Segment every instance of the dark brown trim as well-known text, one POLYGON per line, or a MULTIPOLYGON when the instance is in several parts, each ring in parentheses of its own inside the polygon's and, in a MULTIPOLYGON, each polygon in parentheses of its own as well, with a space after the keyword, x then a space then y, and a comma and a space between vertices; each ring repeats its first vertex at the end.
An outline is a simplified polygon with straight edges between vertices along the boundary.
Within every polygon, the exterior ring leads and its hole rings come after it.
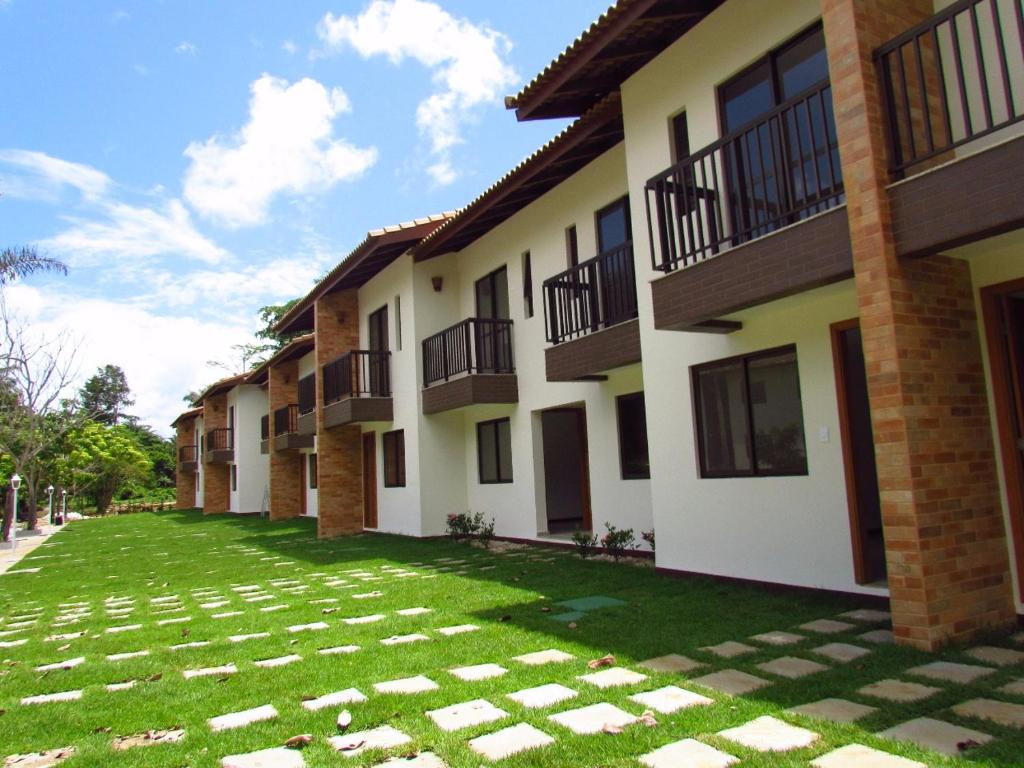
POLYGON ((647 480, 651 479, 649 459, 649 445, 646 426, 646 408, 645 391, 639 391, 620 395, 615 398, 616 410, 616 422, 619 453, 620 474, 621 480, 647 480), (631 474, 626 472, 626 457, 624 448, 622 403, 639 399, 643 403, 644 419, 643 423, 645 444, 647 442, 647 450, 648 466, 646 474, 631 474))
POLYGON ((425 415, 433 414, 480 404, 513 404, 519 402, 517 376, 513 374, 471 374, 442 383, 436 384, 422 390, 422 410, 425 415))
POLYGON ((549 347, 545 348, 545 371, 547 382, 603 380, 595 377, 607 371, 641 362, 642 357, 638 319, 634 319, 549 347))
POLYGON ((327 429, 362 422, 389 422, 393 420, 393 397, 351 397, 330 403, 322 407, 324 428, 327 429))
POLYGON ((511 444, 511 421, 509 417, 500 418, 477 422, 476 429, 478 468, 478 482, 482 485, 509 484, 514 483, 514 474, 511 444), (493 426, 495 453, 495 463, 496 477, 492 480, 484 480, 481 432, 482 428, 490 427, 493 426), (500 432, 498 425, 507 422, 509 431, 509 468, 510 474, 506 480, 501 474, 501 453, 500 432))
POLYGON ((362 434, 362 448, 361 452, 362 464, 363 525, 364 528, 376 529, 378 525, 377 492, 376 461, 376 432, 367 432, 362 434))
POLYGON ((383 487, 388 488, 406 487, 404 430, 400 429, 382 433, 382 449, 384 468, 383 487), (393 452, 395 456, 389 456, 389 452, 393 452), (393 466, 394 476, 390 475, 393 466))

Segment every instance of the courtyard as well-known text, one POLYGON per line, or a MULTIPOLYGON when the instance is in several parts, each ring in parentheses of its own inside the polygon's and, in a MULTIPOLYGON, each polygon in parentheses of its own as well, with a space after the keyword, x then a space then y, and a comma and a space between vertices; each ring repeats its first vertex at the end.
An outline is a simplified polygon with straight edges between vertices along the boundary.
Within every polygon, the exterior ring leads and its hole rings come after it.
POLYGON ((0 758, 6 766, 379 766, 756 766, 1018 766, 1024 753, 1024 633, 931 655, 892 644, 887 613, 849 598, 665 576, 646 566, 579 559, 571 550, 496 544, 490 550, 456 542, 369 534, 330 541, 316 540, 314 520, 268 523, 259 518, 168 511, 75 522, 27 555, 0 579, 0 758))

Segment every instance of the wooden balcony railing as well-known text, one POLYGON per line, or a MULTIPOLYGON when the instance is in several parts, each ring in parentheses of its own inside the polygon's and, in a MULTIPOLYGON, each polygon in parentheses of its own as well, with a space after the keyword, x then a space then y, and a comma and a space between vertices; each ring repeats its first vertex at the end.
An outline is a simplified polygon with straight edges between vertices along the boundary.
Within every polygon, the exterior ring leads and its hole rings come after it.
POLYGON ((890 145, 891 171, 895 177, 902 177, 912 167, 933 159, 941 162, 950 151, 1024 119, 1024 13, 1021 0, 960 0, 880 47, 874 55, 882 85, 890 145))
POLYGON ((266 441, 270 439, 270 415, 268 414, 261 417, 260 422, 260 431, 261 441, 266 441))
POLYGON ((638 314, 632 242, 627 243, 598 255, 544 281, 543 288, 546 335, 548 341, 556 344, 636 318, 638 314))
POLYGON ((206 451, 233 450, 233 430, 230 428, 217 428, 206 431, 206 451))
POLYGON ((457 374, 510 374, 515 373, 512 344, 512 319, 468 318, 424 340, 423 347, 424 386, 428 387, 437 382, 446 381, 457 374))
POLYGON ((298 404, 291 404, 282 407, 275 410, 273 415, 274 437, 278 436, 297 433, 298 429, 299 409, 298 404))
POLYGON ((645 193, 653 267, 666 272, 694 265, 726 249, 753 240, 838 205, 845 200, 835 127, 830 83, 826 81, 790 99, 753 124, 728 134, 646 182, 645 193))
POLYGON ((315 391, 315 374, 310 374, 298 380, 298 410, 300 415, 304 415, 315 411, 316 404, 315 391))
POLYGON ((327 405, 347 398, 360 397, 390 397, 390 351, 352 350, 339 358, 323 366, 323 405, 327 405))
POLYGON ((196 445, 180 446, 178 452, 178 460, 180 464, 189 463, 196 463, 198 460, 198 449, 196 445))

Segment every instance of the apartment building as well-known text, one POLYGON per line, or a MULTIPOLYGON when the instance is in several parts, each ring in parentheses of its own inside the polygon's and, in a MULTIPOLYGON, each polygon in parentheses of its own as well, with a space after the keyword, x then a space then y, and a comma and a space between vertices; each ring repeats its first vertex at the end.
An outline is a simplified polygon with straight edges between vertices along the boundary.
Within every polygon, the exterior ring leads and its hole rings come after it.
POLYGON ((520 120, 574 118, 572 125, 456 214, 370 236, 279 324, 280 332, 314 332, 312 359, 296 376, 312 377, 322 536, 367 529, 426 536, 440 534, 448 513, 478 511, 495 520, 497 535, 525 539, 556 538, 577 527, 601 532, 605 524, 656 531, 659 569, 889 597, 898 640, 927 648, 1011 623, 1024 608, 1024 200, 1015 187, 1024 165, 1024 20, 1017 0, 782 0, 620 0, 508 103, 520 120))

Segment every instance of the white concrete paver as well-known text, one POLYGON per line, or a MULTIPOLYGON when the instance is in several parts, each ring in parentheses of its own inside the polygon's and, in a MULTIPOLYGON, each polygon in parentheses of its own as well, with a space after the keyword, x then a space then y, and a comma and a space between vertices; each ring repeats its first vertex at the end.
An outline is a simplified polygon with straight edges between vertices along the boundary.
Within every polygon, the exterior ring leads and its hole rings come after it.
POLYGON ((594 705, 566 711, 550 715, 548 719, 567 728, 575 733, 583 735, 598 733, 607 727, 616 728, 621 728, 637 722, 638 718, 609 703, 602 702, 594 705))
POLYGON ((706 665, 684 656, 676 654, 669 654, 649 659, 639 662, 638 666, 648 669, 655 672, 666 673, 686 673, 706 665))
POLYGON ((354 703, 362 703, 367 701, 367 697, 355 688, 350 688, 344 690, 326 694, 316 698, 308 700, 302 702, 302 707, 309 711, 318 711, 325 708, 354 703))
POLYGON ((578 679, 602 689, 639 684, 647 679, 646 675, 624 668, 614 667, 579 676, 578 679))
POLYGON ((427 711, 427 715, 442 730, 449 732, 496 721, 508 717, 508 713, 496 707, 488 701, 483 699, 477 699, 471 701, 454 704, 440 709, 427 711))
POLYGON ((991 741, 993 737, 985 733, 931 718, 923 717, 905 722, 877 734, 883 738, 914 743, 921 747, 952 756, 960 754, 959 744, 970 741, 980 745, 991 741))
POLYGON ((551 683, 525 689, 506 695, 510 699, 525 707, 532 709, 544 708, 576 697, 578 693, 572 689, 557 683, 551 683))
POLYGON ((781 752, 808 746, 819 738, 818 734, 810 730, 791 725, 772 716, 762 716, 743 725, 720 731, 720 736, 752 749, 764 752, 781 752))
POLYGON ((715 700, 675 686, 670 685, 653 691, 639 693, 628 697, 646 708, 665 714, 670 714, 681 709, 697 706, 704 706, 713 704, 715 700))
POLYGON ((502 676, 506 674, 508 670, 496 664, 487 663, 489 664, 483 664, 450 669, 449 673, 458 678, 465 681, 476 681, 494 678, 502 676))
POLYGON ((411 741, 410 737, 404 733, 390 726, 385 725, 369 730, 350 733, 329 738, 328 743, 335 749, 347 757, 354 757, 369 749, 386 749, 402 745, 411 741))
POLYGON ((423 675, 389 681, 375 683, 373 687, 379 693, 411 694, 435 690, 440 687, 435 682, 424 676, 423 675))
POLYGON ((281 747, 276 747, 255 752, 225 756, 221 761, 222 768, 305 768, 305 762, 300 751, 281 747))
POLYGON ((738 758, 718 750, 692 738, 667 744, 638 758, 639 762, 648 768, 726 768, 739 762, 738 758))
POLYGON ((226 714, 211 718, 207 721, 212 731, 217 732, 246 726, 253 723, 273 719, 278 716, 278 711, 270 704, 246 710, 226 714))
POLYGON ((827 698, 822 700, 788 709, 787 712, 812 718, 842 723, 851 723, 877 711, 877 708, 838 698, 827 698))
POLYGON ((925 764, 858 744, 850 744, 820 756, 811 761, 810 765, 814 768, 928 768, 925 764))
POLYGON ((546 650, 529 653, 514 657, 513 660, 529 666, 536 666, 554 663, 559 663, 575 659, 574 655, 555 649, 546 650))
POLYGON ((470 748, 492 761, 498 761, 522 752, 543 747, 553 743, 556 739, 531 725, 524 723, 520 724, 472 739, 469 743, 470 748))

